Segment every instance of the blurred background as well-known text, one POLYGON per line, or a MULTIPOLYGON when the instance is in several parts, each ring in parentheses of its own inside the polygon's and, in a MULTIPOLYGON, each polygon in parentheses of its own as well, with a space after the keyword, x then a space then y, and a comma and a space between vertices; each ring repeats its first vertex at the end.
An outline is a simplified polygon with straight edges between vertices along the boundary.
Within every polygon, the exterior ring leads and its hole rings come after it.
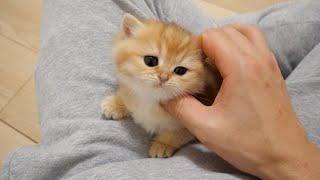
MULTIPOLYGON (((39 51, 40 29, 42 0, 0 0, 0 159, 1 165, 3 159, 8 152, 20 146, 37 144, 40 140, 40 126, 38 122, 38 116, 35 93, 33 72, 38 59, 39 51)), ((200 7, 214 18, 218 19, 237 14, 259 10, 278 2, 286 0, 196 0, 200 7)))

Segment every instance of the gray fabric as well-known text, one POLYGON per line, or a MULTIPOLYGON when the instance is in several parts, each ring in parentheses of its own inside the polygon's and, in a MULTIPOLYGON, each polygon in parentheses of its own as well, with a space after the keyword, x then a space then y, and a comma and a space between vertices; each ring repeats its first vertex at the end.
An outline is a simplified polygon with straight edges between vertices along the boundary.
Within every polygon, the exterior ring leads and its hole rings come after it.
MULTIPOLYGON (((82 0, 69 1, 61 0, 46 0, 44 4, 42 30, 41 54, 39 63, 36 72, 36 82, 40 113, 42 139, 39 145, 17 149, 8 156, 4 164, 3 180, 14 179, 145 179, 250 179, 255 178, 238 171, 200 144, 191 144, 179 151, 174 157, 167 159, 150 159, 147 155, 150 137, 139 127, 130 120, 116 121, 106 120, 102 118, 99 105, 105 95, 114 92, 116 85, 116 81, 111 61, 111 40, 118 28, 123 12, 129 12, 139 17, 152 18, 158 18, 164 21, 173 21, 189 29, 195 33, 200 33, 207 28, 215 26, 214 21, 200 10, 191 0, 98 0, 94 1, 82 0)), ((319 23, 320 15, 320 2, 310 1, 285 3, 261 12, 238 16, 223 20, 217 23, 220 25, 232 22, 241 22, 258 24, 266 34, 270 44, 278 59, 283 74, 287 79, 288 87, 296 112, 307 130, 310 138, 316 144, 320 145, 320 108, 320 63, 318 59, 320 55, 320 27, 319 23)))

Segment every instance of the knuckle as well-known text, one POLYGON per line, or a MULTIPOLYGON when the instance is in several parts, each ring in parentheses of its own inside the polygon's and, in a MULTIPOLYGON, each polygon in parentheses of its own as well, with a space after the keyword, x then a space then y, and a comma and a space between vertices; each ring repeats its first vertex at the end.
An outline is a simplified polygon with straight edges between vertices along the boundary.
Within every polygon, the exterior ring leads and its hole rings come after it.
POLYGON ((248 29, 253 32, 257 33, 261 33, 262 31, 260 27, 256 25, 248 25, 248 29))
POLYGON ((258 36, 264 36, 261 28, 255 25, 248 25, 248 32, 254 36, 260 37, 258 36))
POLYGON ((224 33, 224 27, 220 27, 222 28, 217 28, 216 30, 216 34, 220 34, 224 33))
POLYGON ((235 28, 231 25, 226 25, 221 28, 225 31, 233 31, 235 28))
POLYGON ((210 36, 213 37, 219 36, 220 32, 221 31, 217 28, 211 28, 207 30, 203 33, 208 35, 210 36))

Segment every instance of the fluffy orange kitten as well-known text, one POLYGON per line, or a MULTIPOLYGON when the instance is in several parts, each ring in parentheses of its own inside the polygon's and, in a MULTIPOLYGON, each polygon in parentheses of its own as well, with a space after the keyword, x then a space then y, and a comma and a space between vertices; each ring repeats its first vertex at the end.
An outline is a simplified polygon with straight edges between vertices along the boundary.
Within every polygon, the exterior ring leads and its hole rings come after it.
POLYGON ((143 127, 148 132, 156 136, 150 148, 149 153, 150 157, 170 157, 178 148, 194 139, 194 136, 165 111, 159 104, 177 97, 189 94, 203 94, 206 85, 210 83, 214 90, 211 94, 215 94, 218 87, 217 80, 212 75, 207 67, 201 50, 198 46, 193 35, 190 32, 175 24, 164 23, 156 20, 140 20, 129 14, 125 14, 120 31, 114 40, 113 45, 113 58, 116 69, 119 82, 119 87, 116 93, 112 96, 106 97, 102 104, 102 110, 105 116, 109 118, 118 119, 131 116, 135 122, 143 127))

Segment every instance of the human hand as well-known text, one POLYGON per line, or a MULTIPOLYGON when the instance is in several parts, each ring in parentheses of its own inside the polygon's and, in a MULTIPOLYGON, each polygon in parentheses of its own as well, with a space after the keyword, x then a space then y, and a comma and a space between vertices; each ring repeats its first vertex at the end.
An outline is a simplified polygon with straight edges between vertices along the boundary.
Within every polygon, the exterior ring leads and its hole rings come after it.
POLYGON ((254 26, 237 24, 209 30, 202 35, 202 48, 206 55, 215 61, 215 63, 223 78, 222 86, 212 106, 205 106, 191 96, 172 101, 165 105, 164 108, 191 131, 203 144, 233 165, 241 170, 264 179, 299 179, 303 178, 308 179, 320 179, 320 154, 318 149, 308 141, 304 129, 297 119, 289 98, 284 80, 279 69, 275 58, 270 51, 262 32, 254 26))

